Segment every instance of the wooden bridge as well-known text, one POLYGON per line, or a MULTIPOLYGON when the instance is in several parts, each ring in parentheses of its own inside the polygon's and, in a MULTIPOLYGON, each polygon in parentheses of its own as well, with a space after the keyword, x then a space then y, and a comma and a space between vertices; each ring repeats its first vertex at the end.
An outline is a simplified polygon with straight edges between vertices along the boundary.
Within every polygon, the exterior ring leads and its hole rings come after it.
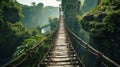
POLYGON ((35 46, 29 49, 24 53, 19 56, 15 59, 11 61, 4 65, 2 66, 5 67, 120 67, 120 65, 118 64, 114 61, 107 57, 103 54, 97 50, 92 47, 81 39, 71 31, 70 30, 65 23, 64 20, 63 12, 61 11, 60 17, 60 21, 58 26, 56 30, 50 35, 46 39, 39 43, 35 46), (91 63, 87 63, 88 60, 91 63), (86 62, 86 57, 87 59, 87 61, 86 62), (89 59, 87 58, 91 58, 92 59, 89 59))
POLYGON ((44 67, 75 67, 73 66, 78 67, 79 67, 80 63, 79 65, 80 61, 77 59, 78 57, 71 44, 70 38, 69 37, 65 28, 65 25, 63 19, 64 21, 63 16, 62 14, 61 16, 58 30, 56 34, 57 34, 56 37, 54 45, 52 47, 49 52, 47 56, 43 58, 44 59, 40 62, 39 66, 43 65, 41 66, 44 67))

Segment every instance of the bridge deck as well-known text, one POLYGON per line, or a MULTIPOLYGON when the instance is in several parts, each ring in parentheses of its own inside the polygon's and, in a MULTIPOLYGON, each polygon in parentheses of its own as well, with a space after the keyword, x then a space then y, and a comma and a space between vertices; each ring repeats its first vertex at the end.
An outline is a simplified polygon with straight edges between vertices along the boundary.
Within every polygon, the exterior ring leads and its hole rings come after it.
POLYGON ((64 21, 63 16, 62 14, 61 16, 59 26, 59 27, 56 38, 55 43, 51 50, 50 51, 48 56, 46 57, 49 57, 45 59, 42 64, 43 65, 46 67, 79 67, 77 57, 76 59, 76 55, 73 50, 70 44, 70 42, 69 38, 65 29, 64 23, 63 19, 64 21))
MULTIPOLYGON (((58 64, 61 64, 61 66, 60 67, 62 66, 66 66, 66 64, 71 64, 70 60, 71 61, 71 58, 69 57, 69 51, 68 50, 70 49, 68 48, 68 43, 66 42, 67 37, 66 37, 66 32, 65 31, 64 25, 62 20, 60 21, 60 28, 59 27, 58 36, 57 36, 56 43, 55 43, 55 46, 52 52, 52 56, 55 56, 51 58, 52 61, 56 61, 56 62, 50 62, 50 64, 57 64, 58 65, 58 64), (64 55, 66 58, 63 58, 64 55), (58 58, 57 56, 59 56, 58 58), (56 56, 57 58, 55 58, 56 56), (63 61, 62 63, 61 61, 63 61), (66 61, 68 61, 67 63, 66 61), (62 65, 63 63, 64 65, 62 65), (57 62, 58 61, 58 62, 57 62)), ((52 67, 52 65, 47 67, 52 67)), ((68 65, 67 65, 68 66, 68 65)))

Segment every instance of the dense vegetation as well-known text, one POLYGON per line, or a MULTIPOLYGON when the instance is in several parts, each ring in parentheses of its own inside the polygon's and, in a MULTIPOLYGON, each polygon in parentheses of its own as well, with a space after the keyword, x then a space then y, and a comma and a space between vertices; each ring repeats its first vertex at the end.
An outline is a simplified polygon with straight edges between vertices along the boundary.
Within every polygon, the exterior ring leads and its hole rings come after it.
MULTIPOLYGON (((0 66, 5 63, 9 61, 13 56, 13 59, 17 57, 21 54, 23 53, 30 48, 34 46, 41 41, 47 37, 51 32, 46 32, 46 33, 41 35, 41 29, 43 29, 43 24, 45 29, 46 28, 45 25, 46 24, 50 26, 51 31, 54 31, 57 26, 56 27, 58 20, 57 18, 50 18, 49 20, 49 17, 58 17, 58 7, 53 7, 51 6, 45 7, 44 8, 42 3, 37 4, 37 6, 33 1, 32 6, 23 5, 18 3, 18 2, 11 0, 0 0, 0 54, 1 52, 0 59, 0 66)), ((43 48, 49 48, 46 46, 42 46, 44 47, 40 49, 44 50, 43 51, 43 52, 47 50, 43 48)), ((42 56, 42 53, 41 54, 42 56)))
POLYGON ((13 52, 15 51, 15 47, 21 44, 19 43, 24 40, 23 39, 30 37, 31 36, 26 37, 26 34, 28 31, 25 27, 20 21, 20 18, 21 20, 23 13, 22 15, 21 8, 17 3, 14 3, 8 0, 2 0, 0 3, 0 12, 1 10, 0 15, 1 13, 0 18, 0 53, 3 55, 0 55, 1 60, 2 59, 5 59, 11 57, 13 52))
POLYGON ((107 56, 110 57, 110 58, 118 63, 120 62, 120 60, 117 58, 120 58, 120 41, 119 37, 120 38, 119 34, 120 28, 119 29, 120 24, 119 20, 120 16, 120 1, 118 0, 93 0, 95 1, 85 0, 85 1, 83 5, 84 6, 80 6, 80 4, 79 0, 62 0, 63 11, 64 11, 65 16, 65 20, 66 24, 70 27, 70 29, 82 38, 83 40, 88 41, 89 41, 89 44, 93 46, 93 47, 97 49, 107 56), (90 38, 90 40, 86 40, 88 39, 89 36, 90 38), (80 7, 82 8, 79 8, 80 7))
POLYGON ((49 18, 49 24, 51 28, 51 31, 54 31, 56 29, 59 22, 58 18, 49 18))
MULTIPOLYGON (((56 7, 43 7, 43 5, 44 4, 40 3, 36 5, 33 1, 32 5, 33 4, 32 6, 23 5, 11 0, 0 0, 0 54, 1 52, 0 59, 0 66, 10 60, 11 57, 15 58, 19 56, 19 55, 35 45, 40 41, 46 38, 45 36, 47 36, 52 32, 47 32, 43 35, 40 34, 42 29, 50 26, 51 27, 51 31, 54 31, 57 26, 56 27, 58 20, 57 18, 50 18, 49 16, 55 16, 59 14, 57 11, 58 11, 58 8, 56 7), (37 29, 35 28, 32 27, 37 27, 37 29), (48 16, 49 17, 49 21, 48 18, 48 16), (13 54, 14 52, 14 56, 13 54)), ((99 50, 103 53, 117 62, 120 63, 120 53, 120 34, 119 36, 120 28, 120 21, 119 23, 120 15, 120 1, 118 0, 99 0, 102 1, 97 5, 97 4, 97 0, 94 0, 92 6, 90 0, 85 0, 85 2, 83 6, 80 6, 80 1, 78 0, 62 0, 62 5, 65 16, 65 21, 69 28, 80 37, 94 47, 99 50), (90 37, 90 42, 89 39, 89 35, 90 37), (92 9, 94 6, 95 8, 93 9, 92 9), (82 16, 80 15, 83 14, 82 16)), ((35 51, 32 52, 36 53, 34 57, 32 53, 32 58, 37 57, 38 60, 39 59, 43 56, 41 55, 44 54, 49 46, 48 43, 52 42, 50 38, 49 41, 45 42, 46 45, 41 48, 42 49, 36 49, 35 51), (39 50, 41 51, 43 52, 39 53, 39 50), (36 50, 38 51, 36 52, 35 52, 36 50)), ((26 65, 31 65, 31 61, 30 63, 26 65)), ((30 59, 26 60, 29 61, 29 60, 30 59)), ((34 62, 35 63, 39 61, 34 62)))
MULTIPOLYGON (((40 41, 46 37, 42 35, 41 35, 39 31, 36 29, 31 27, 33 26, 31 25, 35 26, 38 24, 38 22, 42 19, 38 19, 40 18, 43 16, 39 14, 42 13, 39 11, 46 11, 45 14, 47 11, 45 10, 51 9, 55 10, 58 8, 50 7, 45 7, 43 10, 43 4, 41 4, 41 3, 36 6, 35 5, 33 6, 29 6, 31 7, 23 5, 22 5, 16 2, 17 1, 7 0, 0 0, 0 54, 1 52, 0 59, 0 66, 5 63, 9 61, 11 58, 14 52, 14 56, 12 57, 16 57, 18 56, 22 53, 24 52, 31 47, 32 47, 40 41), (31 29, 27 29, 27 27, 29 28, 31 29), (36 17, 40 17, 38 18, 36 17), (30 25, 28 25, 29 23, 30 25)), ((44 17, 45 18, 52 15, 53 16, 54 16, 56 15, 52 13, 52 11, 48 11, 49 14, 51 12, 51 14, 44 17)), ((41 24, 43 23, 39 23, 40 25, 41 24)))
MULTIPOLYGON (((92 27, 96 28, 97 31, 98 28, 101 29, 101 31, 105 30, 110 32, 114 32, 116 30, 114 29, 118 27, 114 25, 119 25, 114 23, 116 22, 117 23, 118 23, 117 16, 119 19, 119 11, 120 11, 118 7, 119 6, 119 1, 115 0, 115 1, 110 2, 107 0, 104 1, 100 1, 102 2, 94 9, 89 12, 83 16, 83 20, 81 21, 86 21, 86 19, 89 21, 95 21, 93 22, 92 22, 88 25, 91 25, 88 27, 91 27, 87 29, 90 29, 92 31, 93 28, 92 27), (103 28, 99 27, 101 26, 105 26, 103 28), (99 22, 95 24, 94 22, 99 22), (116 3, 117 1, 118 3, 116 3), (117 4, 114 4, 115 3, 117 4), (93 25, 95 26, 92 26, 93 25)), ((83 22, 83 24, 86 24, 88 22, 83 22)))
POLYGON ((84 15, 82 17, 80 23, 81 21, 82 26, 85 30, 89 32, 90 36, 90 44, 91 44, 97 49, 104 53, 106 55, 114 60, 119 63, 120 61, 118 58, 120 58, 120 41, 119 37, 120 39, 119 33, 120 29, 119 28, 120 24, 119 26, 120 21, 119 23, 120 13, 120 1, 118 0, 111 0, 113 1, 107 0, 101 0, 100 4, 95 8, 90 11, 84 15))

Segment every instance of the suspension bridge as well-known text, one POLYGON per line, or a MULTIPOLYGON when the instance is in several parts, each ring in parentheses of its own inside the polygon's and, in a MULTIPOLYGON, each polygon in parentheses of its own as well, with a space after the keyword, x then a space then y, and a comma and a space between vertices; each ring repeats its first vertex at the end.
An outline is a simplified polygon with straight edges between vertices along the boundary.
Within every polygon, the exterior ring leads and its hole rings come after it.
POLYGON ((5 67, 120 67, 120 65, 106 56, 102 53, 91 46, 85 42, 72 32, 67 26, 64 21, 64 16, 62 10, 60 10, 60 17, 58 26, 54 32, 41 42, 36 45, 20 55, 16 59, 12 60, 4 65, 2 66, 5 67), (88 59, 89 58, 91 59, 88 59), (88 62, 89 61, 91 62, 88 62))

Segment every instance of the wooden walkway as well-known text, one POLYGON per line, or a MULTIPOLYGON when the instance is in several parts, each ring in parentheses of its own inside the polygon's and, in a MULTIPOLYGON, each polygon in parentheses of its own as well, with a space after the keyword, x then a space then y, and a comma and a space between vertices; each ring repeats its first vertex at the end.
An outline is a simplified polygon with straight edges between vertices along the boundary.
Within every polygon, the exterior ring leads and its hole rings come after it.
POLYGON ((52 47, 52 50, 51 48, 49 54, 46 59, 44 59, 43 63, 42 61, 42 65, 41 67, 45 66, 43 67, 79 67, 79 64, 77 63, 79 63, 76 56, 75 52, 72 47, 70 43, 70 40, 65 29, 64 20, 63 22, 64 18, 63 20, 63 15, 61 15, 59 26, 59 27, 56 38, 55 43, 52 47))

